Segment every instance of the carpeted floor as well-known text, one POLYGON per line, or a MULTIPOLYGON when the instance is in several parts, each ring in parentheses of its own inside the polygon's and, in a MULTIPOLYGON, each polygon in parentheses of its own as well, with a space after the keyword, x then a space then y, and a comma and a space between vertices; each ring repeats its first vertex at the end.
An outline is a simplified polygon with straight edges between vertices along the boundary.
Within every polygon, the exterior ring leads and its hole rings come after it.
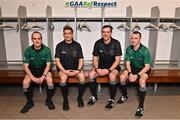
MULTIPOLYGON (((109 97, 108 92, 108 88, 106 84, 101 87, 101 91, 98 96, 99 100, 94 106, 88 107, 86 104, 90 95, 89 89, 86 90, 84 97, 85 107, 83 108, 78 108, 76 100, 77 94, 77 86, 71 86, 70 89, 69 99, 70 105, 70 111, 62 111, 62 99, 60 90, 57 84, 56 87, 56 91, 53 99, 56 109, 54 110, 50 110, 44 105, 46 94, 45 88, 43 88, 42 93, 39 93, 38 88, 39 87, 35 87, 34 92, 34 99, 35 105, 29 112, 25 114, 21 114, 20 111, 21 107, 25 104, 25 98, 23 94, 21 86, 16 86, 14 85, 8 86, 0 85, 0 119, 135 119, 134 114, 137 108, 137 101, 136 88, 133 84, 128 87, 128 90, 130 97, 126 103, 122 104, 115 104, 115 106, 112 110, 108 111, 105 110, 105 106, 109 97)), ((159 85, 156 93, 153 92, 153 87, 149 85, 147 95, 145 102, 145 111, 144 115, 141 119, 180 119, 180 85, 170 85, 164 84, 166 85, 159 85)), ((116 99, 116 103, 121 95, 118 88, 116 99)))

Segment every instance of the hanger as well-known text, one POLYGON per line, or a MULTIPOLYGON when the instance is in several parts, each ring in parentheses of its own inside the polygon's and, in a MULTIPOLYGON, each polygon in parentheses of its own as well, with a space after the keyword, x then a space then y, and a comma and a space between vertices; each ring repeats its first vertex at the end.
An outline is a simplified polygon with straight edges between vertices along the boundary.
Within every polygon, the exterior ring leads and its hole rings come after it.
POLYGON ((154 24, 150 23, 150 24, 144 27, 144 29, 149 30, 158 30, 158 26, 157 28, 154 24))
POLYGON ((13 30, 17 29, 13 26, 7 24, 5 19, 5 23, 4 21, 1 25, 0 23, 0 29, 9 30, 13 30))
POLYGON ((174 22, 173 20, 173 22, 170 26, 169 24, 169 30, 180 30, 180 26, 176 25, 174 22))
POLYGON ((131 31, 137 31, 141 29, 141 28, 137 23, 132 27, 131 31))
POLYGON ((44 27, 43 27, 39 25, 35 22, 34 21, 32 25, 30 25, 31 30, 44 30, 44 27))
POLYGON ((91 32, 91 31, 90 27, 86 24, 86 20, 85 18, 84 22, 80 22, 78 25, 78 30, 83 31, 91 32))
POLYGON ((158 29, 162 31, 167 32, 167 30, 170 28, 165 24, 162 23, 160 24, 158 29))
POLYGON ((33 22, 34 20, 33 24, 29 25, 28 25, 25 20, 25 24, 21 27, 21 29, 28 30, 44 30, 44 27, 40 26, 34 22, 36 21, 34 19, 33 22))
POLYGON ((129 26, 123 23, 121 24, 116 28, 122 31, 125 31, 130 29, 129 26))

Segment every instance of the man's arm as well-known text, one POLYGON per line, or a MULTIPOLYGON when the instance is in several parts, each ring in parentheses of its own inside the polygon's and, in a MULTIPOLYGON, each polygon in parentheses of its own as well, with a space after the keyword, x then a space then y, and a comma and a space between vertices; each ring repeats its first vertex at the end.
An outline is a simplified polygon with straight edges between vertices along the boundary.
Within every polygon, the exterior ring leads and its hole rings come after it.
POLYGON ((55 62, 58 68, 63 72, 65 72, 65 70, 60 61, 60 58, 55 58, 55 62))
POLYGON ((41 80, 40 79, 35 77, 31 72, 29 68, 28 69, 29 64, 25 63, 24 63, 23 67, 24 65, 24 69, 26 73, 30 78, 30 79, 36 83, 41 84, 41 80))
POLYGON ((131 70, 130 61, 126 61, 126 68, 129 74, 130 73, 133 72, 131 70))
POLYGON ((94 69, 98 69, 98 61, 99 61, 97 56, 93 56, 93 60, 92 61, 94 69))
POLYGON ((51 66, 51 62, 47 62, 46 68, 45 69, 43 75, 46 76, 49 71, 51 66))
POLYGON ((24 63, 23 66, 26 73, 32 80, 34 77, 30 70, 28 66, 30 65, 26 63, 24 63))
POLYGON ((83 67, 84 63, 84 59, 79 59, 78 70, 81 70, 83 67))
POLYGON ((110 71, 114 70, 117 66, 119 66, 121 60, 121 56, 116 56, 115 59, 115 61, 109 69, 110 71))
POLYGON ((145 67, 138 73, 140 76, 147 72, 147 70, 148 72, 150 68, 150 64, 145 64, 145 67))

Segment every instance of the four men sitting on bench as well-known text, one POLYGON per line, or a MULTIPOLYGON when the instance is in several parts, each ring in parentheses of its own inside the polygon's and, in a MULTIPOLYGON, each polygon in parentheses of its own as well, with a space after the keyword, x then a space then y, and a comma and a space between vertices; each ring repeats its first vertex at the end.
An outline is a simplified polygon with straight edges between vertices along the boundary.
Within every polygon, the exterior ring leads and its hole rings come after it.
MULTIPOLYGON (((119 65, 120 64, 122 52, 120 42, 117 40, 111 37, 113 28, 109 25, 102 26, 102 38, 96 41, 94 45, 92 65, 94 65, 89 73, 89 85, 92 96, 90 98, 87 104, 91 106, 98 100, 97 95, 97 87, 96 78, 99 76, 109 76, 109 87, 110 97, 105 107, 108 110, 112 109, 115 102, 114 101, 116 93, 116 86, 117 78, 121 69, 119 65)), ((32 90, 30 86, 31 81, 41 85, 44 80, 48 81, 47 82, 47 98, 45 103, 49 109, 56 109, 51 99, 53 95, 54 87, 52 79, 52 75, 50 71, 51 63, 52 62, 51 53, 49 48, 42 44, 42 37, 41 33, 37 32, 32 32, 32 39, 33 45, 27 48, 24 55, 24 67, 26 75, 23 81, 23 87, 24 93, 27 99, 27 103, 25 105, 21 110, 21 113, 24 113, 34 106, 32 98, 32 90)), ((78 107, 84 107, 84 103, 82 98, 85 91, 85 74, 83 70, 83 65, 84 63, 82 49, 80 44, 73 39, 73 30, 70 26, 65 26, 63 30, 64 40, 56 46, 55 60, 57 67, 58 72, 60 79, 60 87, 62 92, 63 100, 63 110, 69 110, 68 91, 67 81, 69 77, 77 77, 79 81, 78 95, 77 99, 78 107)), ((140 84, 139 91, 139 105, 137 110, 135 116, 139 118, 143 116, 144 106, 144 102, 146 91, 146 81, 148 77, 150 71, 150 67, 152 60, 149 50, 145 46, 140 43, 141 37, 141 33, 137 31, 134 31, 131 36, 131 45, 126 49, 125 58, 125 70, 121 73, 120 77, 120 81, 122 96, 117 103, 120 104, 124 102, 128 99, 127 88, 127 79, 130 82, 134 82, 138 79, 140 84)))

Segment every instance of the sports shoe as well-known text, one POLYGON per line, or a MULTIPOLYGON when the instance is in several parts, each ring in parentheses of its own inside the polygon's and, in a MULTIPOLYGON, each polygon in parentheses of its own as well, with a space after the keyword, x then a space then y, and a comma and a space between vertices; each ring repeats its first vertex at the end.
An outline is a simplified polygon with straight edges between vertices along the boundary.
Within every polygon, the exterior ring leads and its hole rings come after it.
POLYGON ((78 105, 78 107, 84 107, 84 103, 82 98, 78 97, 77 99, 78 105))
POLYGON ((121 104, 125 102, 125 100, 126 102, 128 98, 128 94, 127 96, 121 96, 117 103, 117 104, 121 104))
POLYGON ((144 110, 142 107, 138 107, 137 112, 136 110, 135 117, 137 118, 141 118, 143 116, 144 110))
POLYGON ((113 108, 114 104, 114 100, 113 99, 109 99, 108 102, 105 107, 107 111, 108 110, 111 110, 113 108))
POLYGON ((88 103, 86 104, 89 106, 95 105, 93 104, 99 99, 97 97, 91 96, 89 99, 88 103))
POLYGON ((68 101, 64 101, 63 104, 63 109, 64 111, 68 111, 69 109, 69 102, 68 101))
POLYGON ((29 103, 27 102, 21 110, 20 112, 23 113, 25 113, 29 111, 34 105, 34 103, 29 103))
POLYGON ((48 108, 48 109, 52 110, 56 108, 55 107, 52 101, 53 100, 48 100, 47 98, 45 104, 48 108))

